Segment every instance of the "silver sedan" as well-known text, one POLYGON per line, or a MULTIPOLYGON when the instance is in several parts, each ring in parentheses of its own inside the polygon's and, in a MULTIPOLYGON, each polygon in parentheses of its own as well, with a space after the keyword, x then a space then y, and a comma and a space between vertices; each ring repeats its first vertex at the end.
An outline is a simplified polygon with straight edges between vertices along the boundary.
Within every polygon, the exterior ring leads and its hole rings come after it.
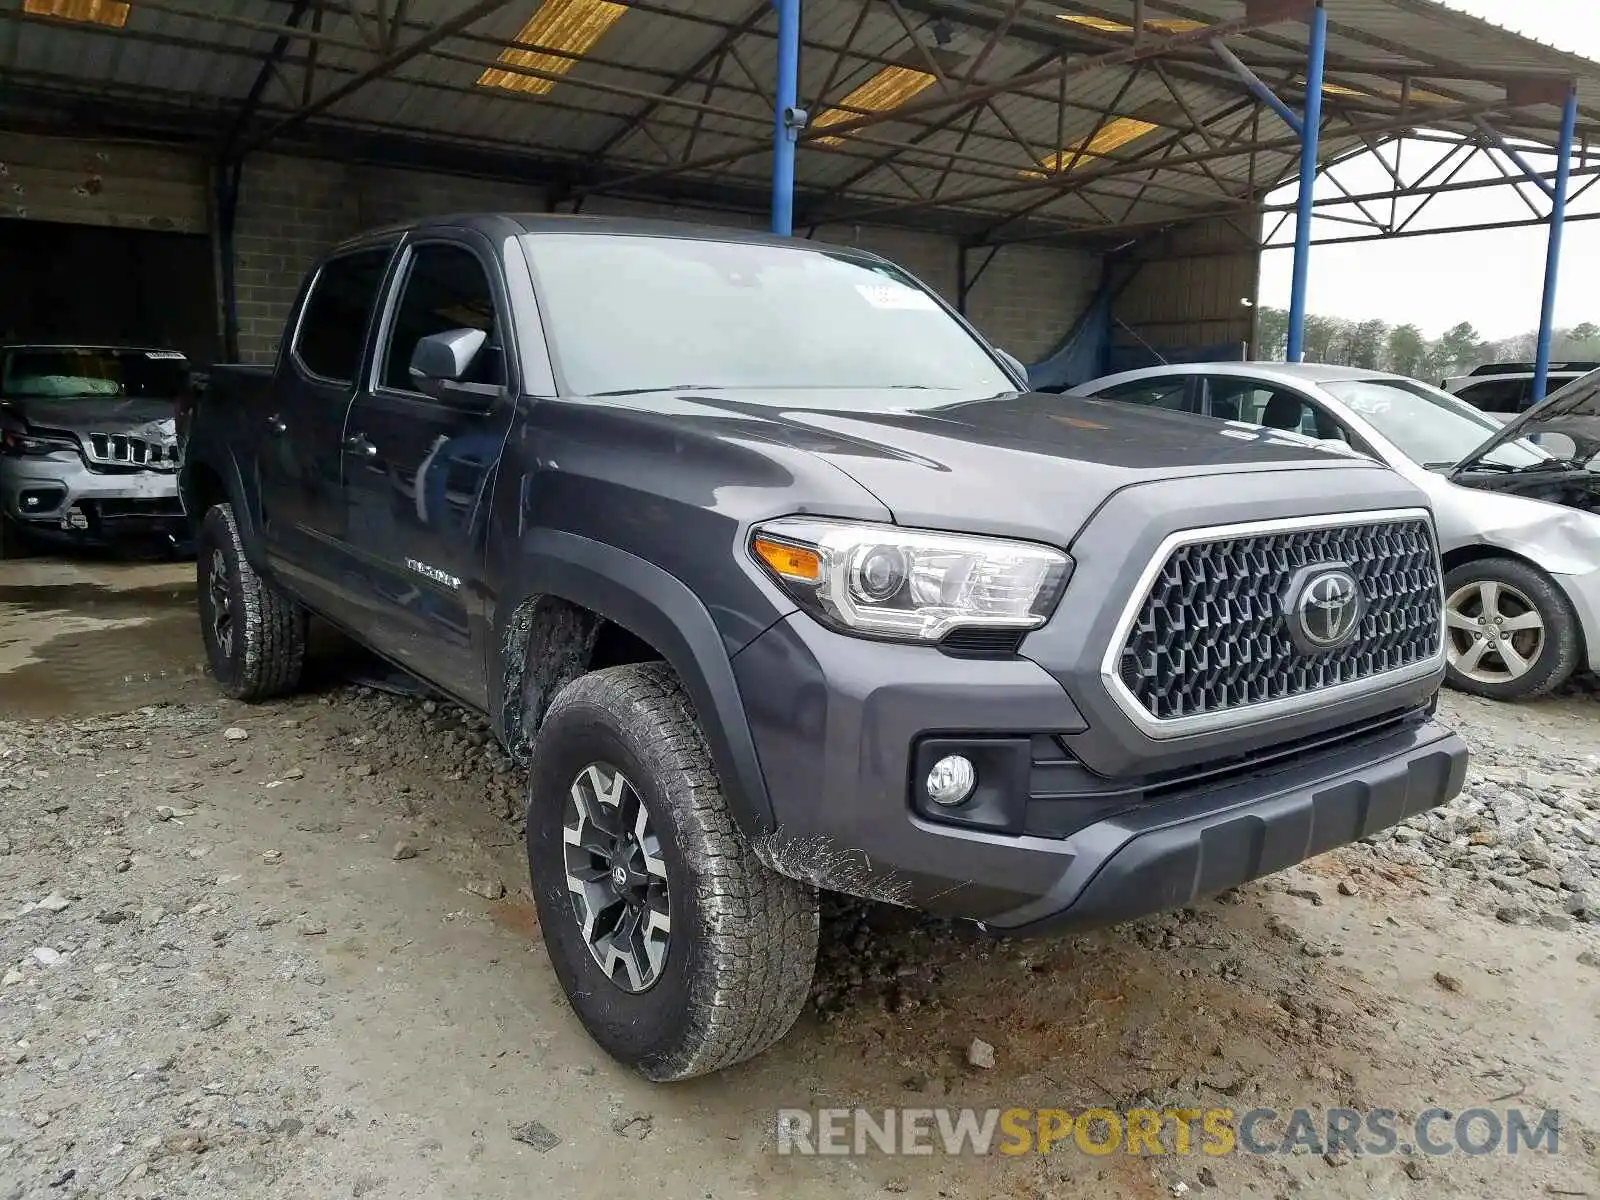
POLYGON ((1386 464, 1426 491, 1435 510, 1444 561, 1450 683, 1463 691, 1505 700, 1536 696, 1557 687, 1579 668, 1600 669, 1600 477, 1587 468, 1600 460, 1600 437, 1587 436, 1592 425, 1600 435, 1600 371, 1574 381, 1536 409, 1503 427, 1453 396, 1416 380, 1380 372, 1316 364, 1212 363, 1154 367, 1101 378, 1072 389, 1067 394, 1197 413, 1237 425, 1241 432, 1320 441, 1333 453, 1366 455, 1386 464))

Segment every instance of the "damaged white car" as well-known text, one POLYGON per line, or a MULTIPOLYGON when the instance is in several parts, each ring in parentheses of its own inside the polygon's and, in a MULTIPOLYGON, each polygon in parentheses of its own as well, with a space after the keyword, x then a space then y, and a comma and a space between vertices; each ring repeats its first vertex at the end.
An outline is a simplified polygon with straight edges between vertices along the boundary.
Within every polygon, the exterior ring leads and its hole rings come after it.
POLYGON ((1294 433, 1379 459, 1426 491, 1433 502, 1444 560, 1450 684, 1462 690, 1506 701, 1536 696, 1557 688, 1577 669, 1600 670, 1600 436, 1600 371, 1584 375, 1504 427, 1448 393, 1413 379, 1374 371, 1316 364, 1212 363, 1155 367, 1105 377, 1072 389, 1070 394, 1181 410, 1294 433))

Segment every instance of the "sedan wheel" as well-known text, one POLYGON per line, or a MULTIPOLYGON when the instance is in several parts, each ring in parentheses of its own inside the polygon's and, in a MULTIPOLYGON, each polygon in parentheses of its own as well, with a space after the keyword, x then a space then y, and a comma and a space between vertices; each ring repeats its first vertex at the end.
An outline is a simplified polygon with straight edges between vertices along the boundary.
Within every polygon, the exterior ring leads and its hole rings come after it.
POLYGON ((1524 560, 1496 556, 1467 562, 1448 570, 1444 583, 1448 682, 1457 689, 1496 700, 1514 700, 1543 695, 1567 681, 1584 656, 1583 636, 1573 605, 1554 578, 1524 560))
POLYGON ((1538 660, 1545 644, 1545 623, 1531 599, 1516 587, 1496 579, 1476 580, 1456 589, 1446 602, 1450 664, 1466 678, 1489 685, 1506 684, 1523 678, 1538 660))

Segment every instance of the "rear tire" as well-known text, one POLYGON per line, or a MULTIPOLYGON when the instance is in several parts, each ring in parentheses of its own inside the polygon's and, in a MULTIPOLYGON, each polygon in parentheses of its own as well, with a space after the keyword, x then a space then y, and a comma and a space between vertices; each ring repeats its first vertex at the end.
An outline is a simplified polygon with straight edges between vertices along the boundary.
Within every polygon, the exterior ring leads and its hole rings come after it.
POLYGON ((1445 582, 1449 684, 1459 690, 1495 700, 1519 700, 1545 695, 1567 681, 1578 665, 1583 646, 1579 623, 1570 603, 1551 577, 1532 565, 1510 558, 1489 558, 1463 564, 1446 573, 1445 582))
POLYGON ((760 1054, 787 1032, 804 1006, 814 971, 818 938, 818 903, 814 887, 777 874, 760 862, 735 825, 690 702, 672 672, 662 663, 603 669, 573 681, 555 697, 533 742, 528 788, 527 844, 533 888, 547 950, 573 1010, 594 1040, 611 1055, 653 1081, 682 1080, 719 1070, 760 1054))
POLYGON ((252 702, 287 694, 299 686, 305 662, 307 618, 304 609, 257 574, 246 558, 231 504, 219 504, 209 509, 202 522, 197 543, 197 597, 203 637, 212 674, 225 692, 236 699, 252 702))

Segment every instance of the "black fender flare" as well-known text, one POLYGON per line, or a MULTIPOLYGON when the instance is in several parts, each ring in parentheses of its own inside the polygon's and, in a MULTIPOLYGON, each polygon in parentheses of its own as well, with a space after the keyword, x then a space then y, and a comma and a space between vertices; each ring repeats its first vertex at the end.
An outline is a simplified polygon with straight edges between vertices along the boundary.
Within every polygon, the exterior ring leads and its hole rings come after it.
POLYGON ((218 478, 228 502, 232 505, 234 516, 247 559, 258 573, 267 574, 262 542, 258 535, 257 513, 235 455, 228 450, 219 453, 195 453, 191 445, 179 470, 179 493, 186 515, 196 529, 205 516, 204 511, 195 511, 193 501, 196 491, 193 474, 197 467, 206 469, 218 478))
MULTIPOLYGON (((508 625, 519 604, 530 597, 549 596, 578 605, 629 631, 658 650, 678 677, 694 705, 730 807, 744 835, 753 840, 773 831, 772 807, 726 645, 704 603, 682 581, 661 568, 624 550, 566 531, 539 529, 528 532, 520 541, 511 586, 499 590, 501 604, 495 616, 495 647, 507 647, 508 625)), ((504 672, 491 670, 493 715, 496 726, 504 729, 504 709, 517 698, 504 694, 504 672)))

